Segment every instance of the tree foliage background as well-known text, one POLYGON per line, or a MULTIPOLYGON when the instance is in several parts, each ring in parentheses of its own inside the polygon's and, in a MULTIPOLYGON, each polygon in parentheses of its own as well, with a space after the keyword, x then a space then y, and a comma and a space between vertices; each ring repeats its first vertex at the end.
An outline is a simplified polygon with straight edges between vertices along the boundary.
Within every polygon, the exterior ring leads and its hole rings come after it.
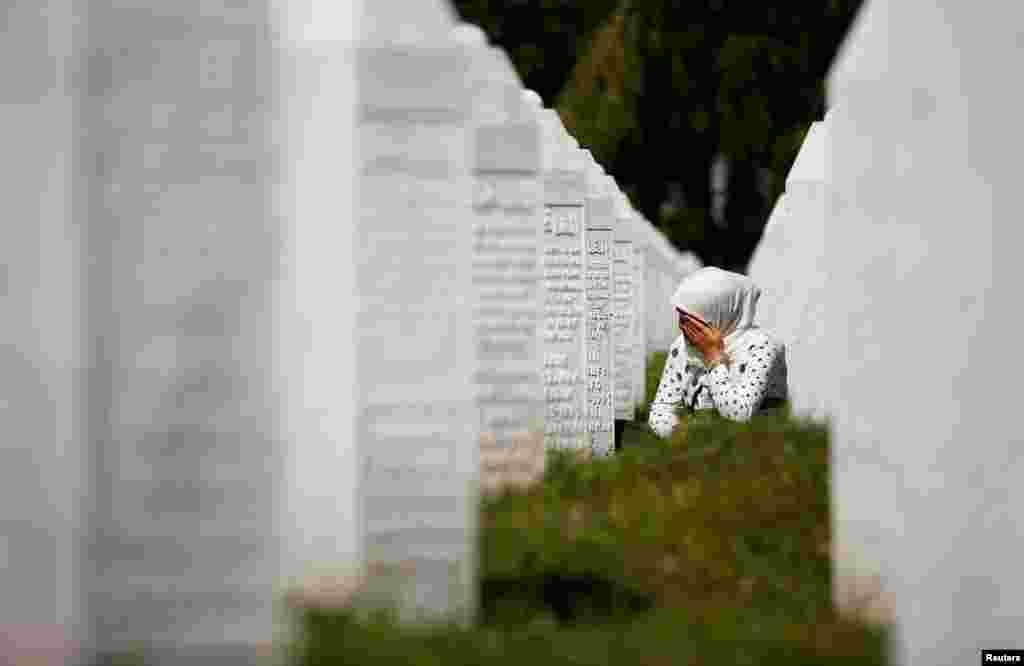
POLYGON ((507 50, 526 86, 537 91, 549 106, 557 107, 566 126, 630 195, 634 205, 680 248, 693 250, 704 263, 744 271, 809 125, 824 116, 824 77, 863 0, 771 0, 764 2, 725 0, 597 0, 578 2, 563 0, 454 0, 463 19, 481 25, 492 41, 507 50))

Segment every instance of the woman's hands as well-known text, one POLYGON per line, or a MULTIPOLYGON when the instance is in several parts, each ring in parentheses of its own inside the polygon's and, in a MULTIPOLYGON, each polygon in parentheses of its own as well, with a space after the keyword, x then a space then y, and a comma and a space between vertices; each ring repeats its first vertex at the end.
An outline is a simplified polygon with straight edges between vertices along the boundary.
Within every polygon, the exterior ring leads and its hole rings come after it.
POLYGON ((682 313, 681 322, 682 331, 690 343, 700 351, 709 365, 713 365, 723 360, 724 352, 724 337, 718 329, 695 315, 688 313, 682 313))

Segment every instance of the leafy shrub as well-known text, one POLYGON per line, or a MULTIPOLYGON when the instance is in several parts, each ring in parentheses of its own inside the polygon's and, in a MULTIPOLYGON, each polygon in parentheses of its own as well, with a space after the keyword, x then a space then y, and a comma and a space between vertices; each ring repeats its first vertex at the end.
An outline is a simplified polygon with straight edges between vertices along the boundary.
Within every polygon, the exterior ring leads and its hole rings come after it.
MULTIPOLYGON (((626 447, 614 457, 583 462, 566 452, 550 452, 544 482, 526 491, 506 493, 483 501, 480 538, 480 615, 477 627, 399 628, 385 616, 363 623, 344 613, 309 613, 305 623, 307 642, 299 661, 303 664, 595 664, 819 664, 838 660, 866 664, 885 664, 885 632, 835 614, 830 594, 828 430, 781 415, 756 417, 748 423, 733 423, 710 411, 686 419, 668 441, 657 439, 641 425, 628 429, 626 447)), ((648 365, 648 396, 657 387, 663 355, 648 365)))

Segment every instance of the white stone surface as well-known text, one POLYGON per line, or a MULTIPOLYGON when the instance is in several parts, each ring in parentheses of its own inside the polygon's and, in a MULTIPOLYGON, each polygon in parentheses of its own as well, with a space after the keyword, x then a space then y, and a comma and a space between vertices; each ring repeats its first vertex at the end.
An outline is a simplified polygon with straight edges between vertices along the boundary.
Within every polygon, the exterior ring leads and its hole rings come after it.
POLYGON ((824 326, 825 286, 828 270, 824 254, 825 231, 831 192, 828 185, 826 164, 828 129, 826 122, 818 122, 811 125, 787 178, 786 190, 776 203, 759 245, 749 263, 747 273, 762 288, 762 297, 758 307, 758 323, 775 333, 785 345, 790 379, 790 403, 795 414, 814 419, 827 417, 827 388, 831 383, 829 365, 822 353, 826 347, 824 326))
POLYGON ((274 358, 274 285, 281 265, 279 221, 270 209, 275 163, 271 130, 275 60, 267 32, 267 5, 211 11, 192 5, 99 2, 88 5, 88 47, 93 54, 84 65, 81 93, 82 152, 97 165, 84 171, 84 200, 75 207, 82 227, 88 230, 91 265, 87 275, 87 344, 96 345, 88 376, 90 456, 93 466, 87 590, 92 639, 99 650, 122 650, 142 641, 156 650, 250 650, 273 635, 273 603, 280 572, 277 512, 285 443, 280 437, 274 358))
POLYGON ((591 438, 590 445, 594 454, 605 455, 612 451, 614 431, 614 359, 613 256, 615 213, 614 192, 601 167, 594 160, 588 150, 587 154, 586 239, 585 263, 586 337, 586 364, 587 426, 591 438))
POLYGON ((60 660, 70 641, 85 639, 79 567, 83 559, 79 547, 84 506, 88 440, 85 430, 85 394, 81 370, 89 350, 83 339, 82 278, 87 250, 75 204, 82 202, 76 175, 80 170, 72 73, 78 61, 76 51, 83 37, 76 28, 76 2, 54 0, 46 2, 6 2, 0 30, 0 176, 5 217, 0 227, 0 302, 5 316, 0 338, 0 429, 5 433, 0 455, 0 662, 13 661, 8 635, 37 642, 60 660))
POLYGON ((584 287, 585 217, 586 182, 582 152, 572 146, 555 111, 546 108, 541 113, 544 153, 544 196, 542 296, 544 324, 542 336, 542 354, 546 408, 545 419, 546 448, 579 450, 587 445, 586 395, 585 318, 586 307, 584 287))
MULTIPOLYGON (((389 602, 397 595, 405 616, 446 616, 468 622, 475 607, 477 488, 479 431, 472 380, 476 365, 473 331, 471 126, 469 100, 469 53, 465 47, 440 35, 435 42, 429 35, 419 42, 398 40, 399 47, 369 41, 360 46, 356 62, 359 91, 356 198, 359 204, 353 256, 359 305, 356 320, 357 441, 359 450, 359 507, 363 562, 397 568, 409 560, 416 568, 406 581, 396 574, 396 588, 380 590, 389 602)), ((405 20, 397 4, 388 3, 390 25, 405 20)), ((383 11, 374 2, 363 8, 383 11)))
POLYGON ((274 635, 274 604, 282 586, 323 570, 348 573, 358 564, 414 562, 416 571, 397 593, 404 610, 469 618, 474 606, 477 432, 472 399, 471 214, 465 49, 451 42, 449 10, 424 2, 252 4, 71 3, 19 3, 6 15, 2 87, 3 176, 14 189, 6 206, 25 223, 4 230, 4 287, 9 313, 1 401, 8 431, 25 443, 5 446, 1 477, 12 510, 1 513, 4 601, 0 601, 0 624, 81 640, 87 650, 113 651, 143 643, 174 658, 246 656, 274 635), (21 532, 27 506, 33 509, 33 530, 21 532))
POLYGON ((646 314, 644 307, 646 300, 646 274, 647 248, 643 233, 643 226, 649 224, 634 209, 632 219, 632 226, 634 238, 633 251, 633 342, 633 380, 632 384, 634 405, 640 408, 647 408, 644 404, 646 397, 646 365, 649 352, 646 340, 646 314))
MULTIPOLYGON (((792 327, 794 339, 814 348, 821 369, 811 376, 795 368, 814 361, 791 359, 796 401, 802 391, 817 391, 831 419, 835 582, 875 577, 895 619, 894 664, 968 663, 984 648, 1015 647, 1024 613, 1024 582, 1017 573, 1024 523, 1020 513, 1024 495, 1013 480, 1020 476, 1015 380, 1020 363, 1015 354, 1021 237, 1015 165, 1024 143, 1013 131, 1022 93, 991 72, 1012 72, 1021 61, 1019 28, 1024 11, 1014 4, 980 11, 964 4, 939 6, 922 1, 868 0, 840 52, 829 77, 829 112, 821 126, 826 137, 825 186, 790 182, 767 230, 751 271, 780 273, 780 284, 807 280, 820 244, 816 276, 824 276, 823 292, 802 297, 803 305, 778 308, 779 328, 792 327), (769 266, 771 253, 793 266, 790 276, 769 266), (818 236, 811 216, 821 218, 825 232, 818 236)), ((795 164, 792 176, 820 171, 810 159, 795 164)))
POLYGON ((613 392, 615 420, 633 420, 635 416, 634 387, 635 376, 633 368, 635 363, 634 344, 635 335, 634 244, 633 212, 628 200, 612 179, 610 184, 615 188, 615 220, 613 240, 613 309, 614 383, 613 392))
MULTIPOLYGON (((85 9, 66 0, 12 3, 0 35, 0 167, 12 222, 0 232, 4 294, 10 320, 5 328, 0 410, 12 439, 0 455, 0 478, 8 508, 0 510, 0 628, 27 627, 104 652, 146 643, 174 658, 247 656, 275 633, 274 603, 283 589, 315 576, 385 570, 408 573, 372 579, 370 600, 397 601, 405 616, 471 617, 475 607, 477 454, 482 424, 498 437, 540 433, 539 397, 547 404, 547 446, 611 450, 614 376, 612 317, 615 191, 551 113, 524 96, 507 57, 470 28, 452 33, 454 13, 443 0, 208 2, 93 2, 85 9), (473 402, 480 364, 517 399, 473 402), (587 366, 588 334, 594 337, 595 362, 587 366), (527 286, 514 298, 502 290, 527 286)), ((659 289, 674 289, 680 258, 663 243, 657 248, 659 289)))
POLYGON ((522 96, 521 85, 504 51, 486 46, 471 51, 472 83, 474 198, 473 242, 474 318, 477 361, 477 402, 480 413, 481 436, 504 448, 543 438, 543 392, 539 332, 540 249, 542 244, 543 190, 539 125, 522 96))
POLYGON ((679 268, 675 251, 659 230, 652 229, 648 254, 649 279, 650 285, 647 301, 647 334, 649 347, 658 351, 666 351, 679 334, 677 320, 670 303, 671 296, 683 276, 679 268))
POLYGON ((829 275, 845 273, 859 289, 841 312, 830 298, 828 326, 846 381, 839 385, 835 474, 837 536, 853 548, 876 538, 865 559, 881 560, 900 626, 899 662, 908 664, 955 663, 977 658, 979 648, 1015 644, 1024 612, 1024 582, 1018 574, 1024 526, 1021 510, 1019 423, 1015 406, 1020 362, 1014 353, 1019 323, 1016 292, 1021 281, 1019 185, 1015 173, 1023 141, 1014 128, 1021 91, 993 72, 1015 72, 1021 64, 1021 6, 1007 3, 981 12, 965 4, 946 6, 918 1, 869 3, 855 43, 842 53, 829 83, 833 140, 830 163, 838 207, 829 228, 828 247, 837 249, 829 275), (896 317, 928 323, 925 338, 894 322, 896 317), (882 391, 872 377, 904 378, 901 389, 891 382, 882 391))

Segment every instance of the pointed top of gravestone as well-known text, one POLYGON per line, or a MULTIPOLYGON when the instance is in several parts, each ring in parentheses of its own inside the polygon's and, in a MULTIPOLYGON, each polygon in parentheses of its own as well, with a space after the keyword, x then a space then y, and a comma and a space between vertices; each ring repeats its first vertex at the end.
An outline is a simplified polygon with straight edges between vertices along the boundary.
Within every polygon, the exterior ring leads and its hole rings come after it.
POLYGON ((594 159, 592 154, 588 149, 583 149, 585 176, 587 187, 588 195, 592 197, 603 197, 608 195, 606 177, 598 162, 594 159))
POLYGON ((692 252, 687 252, 683 253, 683 257, 689 272, 692 272, 698 270, 704 266, 698 256, 692 252))
POLYGON ((615 205, 616 217, 619 221, 623 222, 623 226, 628 230, 628 222, 632 216, 632 210, 627 196, 621 190, 612 178, 612 182, 615 189, 615 205))
POLYGON ((779 195, 774 204, 764 228, 764 232, 766 232, 772 227, 778 224, 785 206, 784 200, 786 196, 785 191, 779 195))
POLYGON ((825 125, 821 122, 814 122, 809 129, 803 143, 786 179, 786 188, 796 183, 825 183, 827 179, 827 139, 825 125))
POLYGON ((554 145, 560 144, 561 138, 561 122, 556 111, 552 109, 542 109, 538 112, 538 119, 541 126, 542 135, 545 142, 554 145))
POLYGON ((488 39, 486 33, 477 25, 467 22, 460 22, 452 28, 451 33, 452 39, 457 43, 465 46, 474 47, 485 47, 488 43, 488 39))
POLYGON ((613 199, 613 202, 618 199, 620 192, 614 177, 613 177, 605 172, 605 186, 607 194, 613 199))
POLYGON ((489 78, 494 81, 500 81, 505 88, 514 87, 518 95, 519 83, 518 76, 512 67, 503 48, 493 46, 488 46, 482 59, 486 61, 488 70, 489 78))
POLYGON ((564 131, 560 118, 555 110, 545 108, 538 111, 538 119, 540 124, 545 155, 545 168, 562 168, 558 166, 563 162, 569 148, 564 138, 564 131), (546 161, 550 157, 550 162, 546 161))
POLYGON ((890 60, 890 46, 892 42, 889 35, 891 23, 892 2, 864 2, 856 16, 833 60, 826 78, 828 107, 834 105, 849 83, 858 81, 873 80, 888 71, 890 60))
POLYGON ((502 47, 492 46, 489 50, 495 73, 502 81, 501 95, 503 107, 509 118, 513 122, 523 121, 536 122, 538 109, 531 107, 523 97, 523 89, 520 77, 506 51, 502 47))
POLYGON ((525 91, 522 87, 521 81, 517 79, 517 84, 514 92, 518 105, 519 112, 523 118, 531 122, 535 122, 539 124, 541 115, 543 110, 543 106, 536 106, 529 101, 525 95, 525 91))
POLYGON ((556 112, 549 109, 541 109, 536 111, 536 116, 540 132, 540 139, 542 150, 542 166, 544 170, 552 170, 556 168, 558 161, 558 154, 562 150, 559 139, 559 123, 556 112))
MULTIPOLYGON (((522 94, 523 100, 529 107, 541 109, 544 108, 544 102, 540 95, 532 89, 525 89, 522 94)), ((557 114, 558 113, 552 110, 552 112, 557 114)))
POLYGON ((522 82, 514 65, 506 50, 498 46, 492 46, 491 48, 498 70, 505 79, 516 83, 517 94, 521 94, 522 86, 522 82))
POLYGON ((580 150, 582 148, 576 140, 565 128, 559 115, 560 139, 560 143, 563 145, 571 148, 580 150))
POLYGON ((568 143, 561 120, 557 112, 553 109, 541 108, 535 113, 540 126, 544 158, 544 169, 576 169, 573 165, 578 159, 571 154, 572 146, 568 143))
POLYGON ((474 35, 476 31, 472 27, 464 29, 453 29, 453 40, 471 52, 467 80, 471 93, 470 111, 476 123, 500 123, 506 121, 509 112, 508 103, 508 88, 512 84, 501 69, 499 55, 494 48, 481 45, 474 35))

